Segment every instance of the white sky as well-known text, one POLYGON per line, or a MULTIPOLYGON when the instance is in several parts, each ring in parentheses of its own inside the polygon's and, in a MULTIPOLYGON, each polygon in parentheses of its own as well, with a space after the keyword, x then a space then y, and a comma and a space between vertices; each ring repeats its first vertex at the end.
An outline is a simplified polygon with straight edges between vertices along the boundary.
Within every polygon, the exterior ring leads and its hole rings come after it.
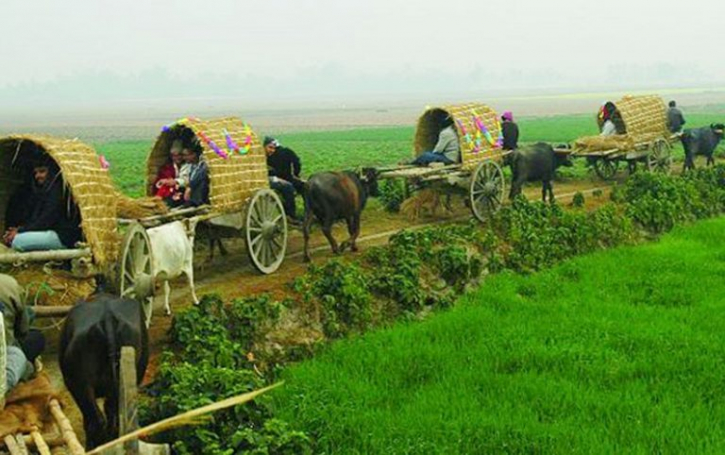
POLYGON ((209 74, 280 79, 327 85, 336 84, 336 74, 346 74, 346 81, 371 78, 384 85, 387 78, 406 77, 423 81, 427 75, 471 75, 480 90, 488 84, 505 85, 506 79, 525 72, 529 84, 539 71, 543 85, 579 84, 606 79, 624 83, 633 70, 641 79, 654 71, 661 75, 670 71, 688 78, 687 83, 725 83, 725 58, 721 56, 725 33, 725 0, 613 0, 605 1, 573 0, 501 0, 497 2, 478 0, 441 1, 423 0, 251 0, 143 0, 125 1, 89 0, 1 0, 2 22, 0 88, 65 80, 91 73, 116 74, 131 78, 149 70, 162 71, 183 82, 209 74))

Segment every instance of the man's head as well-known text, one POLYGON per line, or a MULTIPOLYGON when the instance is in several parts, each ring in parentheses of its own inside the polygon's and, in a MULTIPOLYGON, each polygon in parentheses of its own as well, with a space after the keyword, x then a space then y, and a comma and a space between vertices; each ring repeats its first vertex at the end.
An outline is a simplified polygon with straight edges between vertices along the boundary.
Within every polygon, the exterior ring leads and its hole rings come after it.
POLYGON ((264 148, 267 155, 270 155, 274 153, 279 145, 279 142, 274 138, 270 136, 265 136, 263 143, 264 148))
POLYGON ((198 154, 194 152, 195 151, 189 148, 184 148, 181 154, 183 161, 194 164, 198 162, 198 154))
POLYGON ((44 185, 48 178, 50 171, 48 166, 43 164, 35 164, 33 167, 33 176, 35 180, 38 185, 44 185))
POLYGON ((505 121, 513 122, 513 115, 511 111, 505 111, 502 116, 502 120, 505 121))
POLYGON ((668 103, 669 107, 676 107, 676 102, 674 100, 670 100, 672 101, 668 101, 670 102, 668 103))

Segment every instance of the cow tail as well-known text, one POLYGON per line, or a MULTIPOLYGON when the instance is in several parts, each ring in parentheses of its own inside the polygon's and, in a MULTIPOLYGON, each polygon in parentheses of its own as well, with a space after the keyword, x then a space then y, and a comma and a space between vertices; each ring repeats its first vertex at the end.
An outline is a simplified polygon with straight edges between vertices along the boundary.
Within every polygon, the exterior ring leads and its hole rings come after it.
POLYGON ((113 323, 114 319, 110 317, 105 317, 104 330, 106 333, 107 347, 108 351, 107 353, 111 369, 112 390, 119 390, 120 385, 119 380, 120 349, 117 345, 116 335, 116 331, 113 323))

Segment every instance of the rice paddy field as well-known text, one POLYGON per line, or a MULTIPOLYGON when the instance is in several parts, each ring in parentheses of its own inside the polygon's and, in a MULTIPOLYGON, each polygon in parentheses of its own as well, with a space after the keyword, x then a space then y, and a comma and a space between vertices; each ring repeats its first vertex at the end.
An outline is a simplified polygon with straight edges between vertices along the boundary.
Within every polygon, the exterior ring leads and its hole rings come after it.
POLYGON ((363 454, 368 453, 424 454, 485 453, 725 453, 725 403, 723 396, 725 325, 725 218, 719 218, 676 230, 655 243, 619 248, 574 259, 547 271, 526 276, 505 274, 489 277, 481 288, 463 297, 452 309, 422 322, 404 323, 335 343, 313 359, 285 370, 286 385, 274 394, 277 415, 317 438, 319 453, 363 454))
MULTIPOLYGON (((375 166, 396 164, 411 157, 414 132, 414 126, 406 127, 387 127, 290 133, 280 132, 274 134, 282 143, 296 151, 302 158, 304 175, 325 170, 351 169, 360 166, 375 166)), ((122 191, 131 196, 142 195, 145 176, 145 160, 155 138, 151 137, 147 141, 133 140, 121 140, 115 137, 110 140, 97 140, 92 143, 100 153, 106 156, 112 165, 111 173, 115 183, 122 191)), ((594 117, 589 115, 567 115, 544 117, 523 117, 517 120, 521 133, 520 142, 546 141, 554 144, 570 142, 579 137, 597 133, 594 117)), ((687 116, 688 126, 703 126, 718 121, 722 122, 725 115, 719 109, 711 112, 692 113, 687 116)), ((676 156, 683 155, 679 144, 675 149, 676 156)), ((579 163, 579 173, 583 173, 583 163, 579 163)), ((256 131, 261 137, 265 131, 256 131)))

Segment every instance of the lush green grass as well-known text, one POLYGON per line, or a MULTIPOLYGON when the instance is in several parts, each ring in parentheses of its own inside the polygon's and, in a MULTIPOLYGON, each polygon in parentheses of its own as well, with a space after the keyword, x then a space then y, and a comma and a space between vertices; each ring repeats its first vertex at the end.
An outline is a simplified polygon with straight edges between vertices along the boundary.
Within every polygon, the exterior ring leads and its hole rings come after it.
POLYGON ((617 249, 572 260, 548 271, 528 276, 505 274, 489 278, 480 290, 463 298, 454 309, 423 322, 397 326, 336 343, 314 359, 287 370, 285 389, 274 395, 278 416, 317 437, 320 453, 725 453, 725 404, 723 397, 725 326, 725 217, 677 230, 657 243, 617 249))
MULTIPOLYGON (((307 175, 324 170, 351 169, 360 166, 375 166, 396 164, 402 160, 410 159, 414 134, 413 126, 345 130, 341 131, 309 132, 282 134, 278 136, 282 143, 296 151, 303 161, 303 173, 307 175)), ((107 157, 112 164, 111 172, 116 185, 124 192, 133 196, 142 195, 145 179, 145 159, 153 143, 149 141, 114 141, 94 144, 99 152, 107 157)), ((554 144, 570 142, 579 137, 596 133, 594 117, 587 115, 570 115, 546 117, 523 117, 518 120, 521 132, 521 141, 526 142, 546 141, 554 144)), ((688 115, 688 126, 707 125, 718 120, 723 122, 723 115, 716 113, 697 113, 688 115)), ((586 172, 583 161, 573 170, 566 170, 565 175, 578 177, 586 172)), ((678 158, 682 156, 681 145, 677 145, 674 152, 678 158)))

